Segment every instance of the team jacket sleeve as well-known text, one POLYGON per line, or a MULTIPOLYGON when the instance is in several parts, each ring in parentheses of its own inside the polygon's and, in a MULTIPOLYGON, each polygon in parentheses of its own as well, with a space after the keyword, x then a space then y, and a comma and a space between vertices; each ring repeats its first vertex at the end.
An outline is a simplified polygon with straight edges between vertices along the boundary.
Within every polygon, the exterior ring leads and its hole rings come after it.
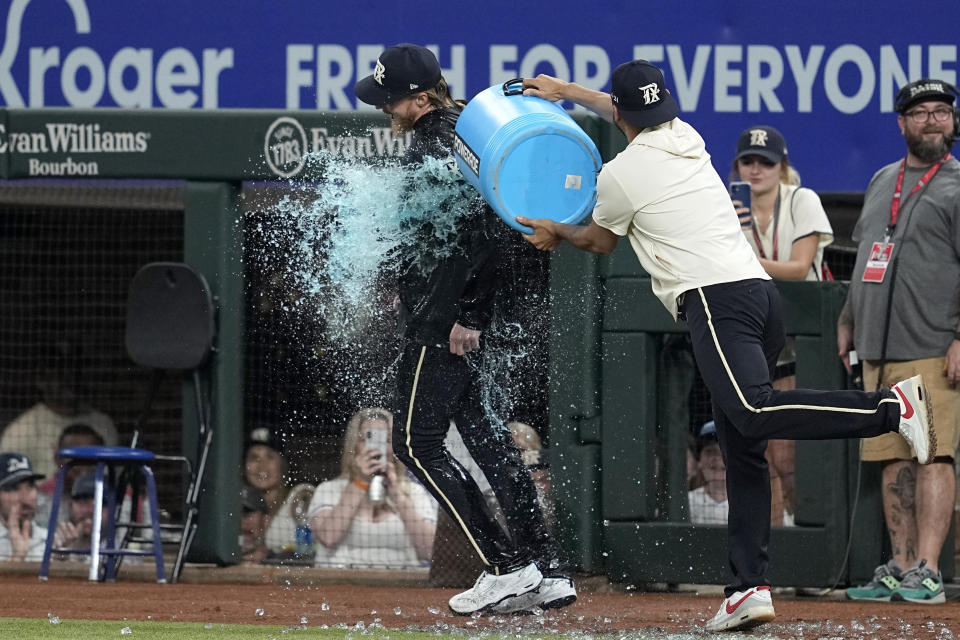
POLYGON ((466 232, 467 236, 466 257, 469 263, 468 275, 459 302, 458 322, 461 326, 482 331, 490 324, 494 310, 494 303, 499 285, 499 265, 502 254, 502 242, 495 230, 490 229, 489 217, 495 215, 487 206, 483 204, 472 218, 466 232))

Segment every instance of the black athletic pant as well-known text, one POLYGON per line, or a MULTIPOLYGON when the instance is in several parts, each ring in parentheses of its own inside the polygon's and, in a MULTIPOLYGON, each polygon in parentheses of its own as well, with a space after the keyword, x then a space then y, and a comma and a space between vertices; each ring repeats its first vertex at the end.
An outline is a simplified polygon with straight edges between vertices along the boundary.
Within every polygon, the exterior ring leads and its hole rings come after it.
POLYGON ((484 407, 480 371, 481 351, 459 356, 450 353, 448 348, 406 344, 398 364, 393 441, 394 451, 465 533, 472 546, 490 573, 505 573, 539 558, 551 545, 533 481, 504 421, 484 407), (495 494, 510 531, 505 531, 496 520, 476 482, 443 445, 452 418, 470 454, 484 474, 495 494))
POLYGON ((768 439, 808 440, 871 437, 899 429, 899 403, 889 389, 877 392, 794 390, 781 391, 772 389, 772 374, 785 339, 780 297, 773 281, 753 279, 692 289, 684 294, 681 309, 687 320, 698 368, 711 394, 718 438, 725 462, 728 500, 728 560, 736 581, 725 588, 727 594, 770 583, 767 578, 771 499, 769 471, 764 455, 768 439))

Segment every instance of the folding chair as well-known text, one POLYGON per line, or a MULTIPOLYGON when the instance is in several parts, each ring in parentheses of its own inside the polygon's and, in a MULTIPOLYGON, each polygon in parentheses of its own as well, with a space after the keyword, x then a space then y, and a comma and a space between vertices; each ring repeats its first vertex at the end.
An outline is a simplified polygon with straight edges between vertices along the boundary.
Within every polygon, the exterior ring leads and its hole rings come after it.
POLYGON ((187 456, 155 455, 156 460, 182 462, 186 471, 188 482, 185 498, 183 524, 162 524, 161 528, 182 531, 176 559, 171 572, 170 583, 177 583, 196 531, 199 497, 208 456, 213 437, 210 391, 201 374, 210 364, 215 348, 215 311, 213 298, 205 278, 185 263, 158 262, 148 264, 140 269, 131 283, 127 306, 125 344, 128 355, 136 363, 154 370, 144 407, 136 426, 133 447, 147 419, 151 406, 165 371, 189 372, 192 378, 197 409, 198 435, 193 463, 187 456))

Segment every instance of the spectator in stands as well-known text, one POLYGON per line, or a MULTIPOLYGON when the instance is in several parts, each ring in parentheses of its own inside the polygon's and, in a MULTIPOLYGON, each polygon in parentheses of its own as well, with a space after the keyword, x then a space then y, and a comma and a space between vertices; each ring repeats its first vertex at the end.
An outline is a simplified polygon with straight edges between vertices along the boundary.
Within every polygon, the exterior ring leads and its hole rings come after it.
MULTIPOLYGON (((57 527, 54 536, 54 547, 72 549, 90 549, 94 511, 95 477, 92 473, 78 477, 72 484, 67 500, 59 511, 68 515, 57 527)), ((84 561, 88 556, 84 555, 58 554, 58 559, 84 561)), ((104 506, 102 516, 103 523, 108 515, 104 506)), ((104 491, 110 490, 105 486, 104 491)))
POLYGON ((314 489, 313 485, 304 483, 291 487, 287 485, 288 463, 282 452, 281 445, 275 435, 267 427, 253 429, 247 441, 245 460, 245 479, 246 483, 262 492, 266 502, 268 511, 266 522, 265 544, 271 555, 291 554, 294 550, 296 539, 296 517, 294 512, 300 501, 309 501, 314 489))
POLYGON ((259 562, 267 558, 268 554, 265 538, 268 509, 263 493, 257 488, 244 484, 241 488, 240 494, 242 513, 240 543, 242 560, 246 562, 259 562))
POLYGON ((849 372, 854 351, 863 365, 864 388, 870 390, 888 386, 899 373, 922 374, 927 385, 926 404, 932 403, 933 423, 936 430, 935 448, 930 451, 931 465, 921 465, 911 449, 884 435, 862 441, 861 459, 882 462, 882 502, 893 558, 876 568, 873 579, 864 587, 847 589, 847 597, 858 600, 898 600, 928 604, 946 602, 939 560, 953 514, 956 490, 955 459, 960 433, 960 258, 960 163, 949 154, 960 133, 956 129, 955 88, 941 80, 920 79, 903 86, 895 99, 897 122, 906 144, 906 157, 878 170, 865 192, 863 207, 852 236, 859 246, 847 298, 838 321, 838 351, 849 372))
POLYGON ((438 507, 426 490, 407 476, 403 465, 392 453, 391 438, 393 416, 383 408, 361 409, 351 417, 345 432, 340 477, 320 484, 314 494, 309 511, 311 525, 317 545, 316 562, 322 565, 411 567, 430 561, 438 507), (377 474, 382 474, 385 480, 383 499, 371 494, 377 474), (369 446, 370 442, 384 442, 386 446, 369 446))
MULTIPOLYGON (((743 130, 738 140, 731 178, 750 183, 750 204, 734 201, 744 234, 766 272, 774 279, 818 281, 823 279, 823 251, 833 240, 833 230, 818 195, 813 190, 800 187, 800 178, 789 162, 785 139, 777 129, 763 124, 743 130)), ((794 460, 795 443, 789 440, 770 440, 766 453, 771 475, 772 513, 793 512, 794 460)), ((772 382, 774 390, 796 389, 796 364, 795 339, 788 337, 778 359, 772 382)), ((773 524, 782 524, 775 516, 773 524)))
POLYGON ((525 466, 529 469, 536 488, 545 523, 551 530, 555 530, 556 518, 554 504, 551 493, 551 480, 549 466, 548 452, 543 446, 539 434, 528 424, 516 421, 512 421, 507 425, 511 432, 514 442, 522 452, 525 466))
MULTIPOLYGON (((469 587, 475 580, 476 575, 483 570, 483 566, 466 535, 445 511, 439 509, 429 578, 431 587, 469 587)), ((507 425, 535 484, 545 524, 552 532, 556 526, 554 503, 552 499, 548 456, 536 431, 526 423, 514 421, 507 425)), ((499 524, 506 526, 506 517, 481 469, 471 457, 453 421, 444 443, 450 453, 475 480, 499 524)))
POLYGON ((17 561, 38 561, 42 558, 48 530, 35 521, 37 494, 35 482, 45 476, 34 472, 30 459, 25 455, 17 453, 2 453, 0 457, 0 560, 17 561))
MULTIPOLYGON (((48 522, 53 495, 56 485, 56 475, 65 462, 59 458, 59 451, 64 448, 84 446, 102 446, 104 442, 102 437, 88 425, 81 423, 73 423, 64 428, 59 437, 53 457, 55 469, 54 474, 37 485, 38 495, 37 521, 44 525, 48 522)), ((71 489, 78 478, 93 472, 95 465, 75 462, 67 473, 63 486, 62 504, 67 504, 71 494, 71 489)), ((65 522, 68 518, 66 509, 60 509, 58 516, 59 522, 65 522)))
POLYGON ((694 454, 698 471, 704 483, 699 487, 688 492, 691 522, 695 524, 711 524, 726 525, 729 508, 727 498, 725 475, 726 470, 719 444, 717 440, 714 421, 709 421, 703 425, 695 441, 694 454))
POLYGON ((6 426, 0 439, 0 451, 18 451, 35 462, 37 473, 50 477, 55 473, 54 456, 58 440, 64 428, 75 423, 87 424, 100 435, 107 445, 116 445, 118 441, 117 431, 109 416, 91 407, 85 397, 79 349, 74 345, 63 343, 55 346, 50 356, 41 364, 37 373, 36 383, 41 400, 6 426))

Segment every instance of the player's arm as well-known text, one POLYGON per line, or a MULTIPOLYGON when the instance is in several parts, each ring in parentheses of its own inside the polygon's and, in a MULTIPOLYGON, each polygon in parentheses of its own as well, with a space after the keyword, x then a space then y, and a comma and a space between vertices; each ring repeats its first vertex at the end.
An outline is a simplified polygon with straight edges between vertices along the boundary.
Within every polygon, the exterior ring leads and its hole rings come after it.
POLYGON ((523 78, 524 95, 535 96, 552 101, 567 100, 588 108, 610 122, 613 122, 613 108, 610 94, 604 92, 586 88, 577 84, 544 74, 541 74, 534 78, 523 78))
POLYGON ((562 241, 566 241, 579 249, 593 253, 606 255, 612 253, 620 237, 592 220, 589 225, 574 225, 556 222, 548 219, 530 219, 518 216, 516 222, 534 229, 534 234, 524 234, 524 238, 539 249, 546 251, 553 251, 562 241))

